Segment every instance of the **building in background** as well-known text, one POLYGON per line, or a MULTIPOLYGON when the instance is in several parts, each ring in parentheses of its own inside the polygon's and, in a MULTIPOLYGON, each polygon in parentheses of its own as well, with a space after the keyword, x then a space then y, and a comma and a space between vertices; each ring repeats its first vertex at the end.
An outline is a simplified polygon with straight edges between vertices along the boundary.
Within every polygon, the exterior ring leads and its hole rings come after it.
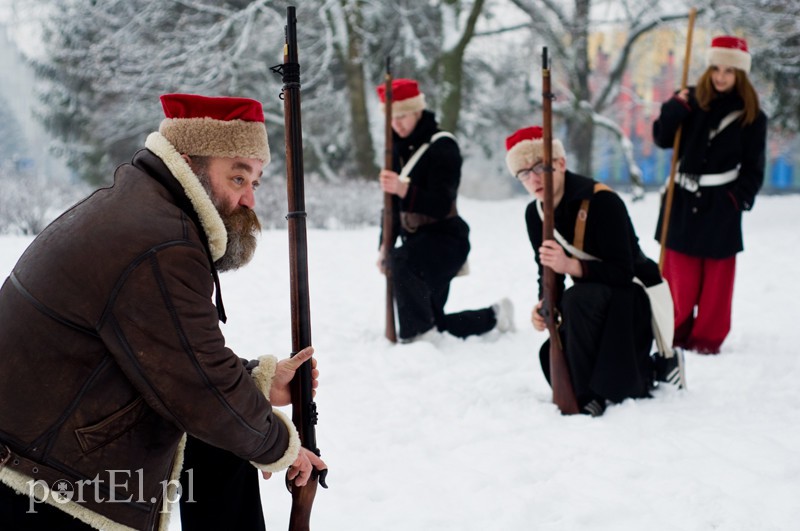
MULTIPOLYGON (((645 186, 649 188, 661 187, 669 175, 672 151, 657 148, 652 141, 652 123, 659 115, 661 103, 669 98, 680 87, 685 51, 685 35, 666 28, 646 34, 635 46, 618 95, 612 107, 606 111, 607 116, 616 121, 633 144, 635 159, 642 171, 645 186)), ((800 191, 800 138, 796 133, 780 134, 772 129, 768 137, 768 157, 763 191, 770 193, 793 192, 800 191)), ((600 131, 596 137, 594 158, 597 178, 610 183, 618 183, 623 187, 630 182, 628 170, 617 142, 611 135, 600 131)), ((606 78, 612 66, 610 60, 613 51, 621 49, 626 35, 610 31, 593 34, 590 45, 593 77, 606 78)), ((688 84, 693 85, 705 69, 705 51, 712 36, 709 32, 697 28, 694 33, 688 84)), ((761 94, 769 87, 759 86, 757 79, 755 83, 761 94)))

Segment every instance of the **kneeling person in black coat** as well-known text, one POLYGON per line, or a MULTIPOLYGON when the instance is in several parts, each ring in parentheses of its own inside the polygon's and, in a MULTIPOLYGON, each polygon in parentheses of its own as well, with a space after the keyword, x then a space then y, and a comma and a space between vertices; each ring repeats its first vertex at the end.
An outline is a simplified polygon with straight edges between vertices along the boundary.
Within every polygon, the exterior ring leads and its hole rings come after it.
MULTIPOLYGON (((526 207, 526 224, 539 272, 539 300, 532 313, 533 327, 540 331, 546 330, 545 322, 539 313, 542 303, 542 267, 550 267, 556 274, 557 295, 555 303, 562 318, 560 333, 572 382, 581 412, 596 415, 602 414, 607 401, 618 402, 630 397, 648 397, 652 378, 650 351, 653 339, 650 305, 645 290, 633 280, 636 276, 648 286, 661 281, 657 265, 643 254, 626 208, 620 197, 603 184, 567 171, 565 152, 560 141, 553 139, 553 192, 555 240, 543 241, 541 204, 544 194, 544 175, 542 130, 538 126, 521 129, 508 137, 506 162, 510 171, 536 199, 526 207), (572 279, 572 287, 564 288, 567 275, 572 279)), ((549 345, 546 341, 541 350, 542 367, 549 382, 549 345)))
MULTIPOLYGON (((440 131, 434 114, 426 108, 424 95, 414 79, 393 79, 392 87, 393 170, 385 169, 380 172, 380 183, 383 191, 392 195, 394 219, 390 246, 381 245, 377 267, 385 274, 387 263, 391 272, 399 324, 399 340, 403 342, 434 338, 442 331, 460 338, 484 334, 494 329, 504 332, 513 330, 513 307, 509 299, 504 299, 484 308, 445 313, 451 282, 465 266, 470 249, 469 227, 457 211, 456 202, 461 176, 462 159, 457 141, 452 134, 440 131), (402 246, 393 245, 399 237, 402 246)), ((382 105, 386 104, 385 88, 382 84, 377 89, 382 105)))

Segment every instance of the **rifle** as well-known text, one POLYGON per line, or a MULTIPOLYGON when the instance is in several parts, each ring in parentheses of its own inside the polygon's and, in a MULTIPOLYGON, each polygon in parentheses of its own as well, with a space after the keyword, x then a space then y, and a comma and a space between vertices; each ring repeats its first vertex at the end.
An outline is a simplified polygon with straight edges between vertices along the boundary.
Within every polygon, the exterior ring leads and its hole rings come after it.
MULTIPOLYGON (((274 72, 282 74, 283 87, 281 97, 284 102, 288 211, 287 215, 289 242, 292 339, 292 356, 304 348, 311 345, 311 338, 306 219, 304 196, 303 156, 300 99, 300 70, 297 51, 295 6, 288 6, 285 32, 284 63, 273 68, 274 72)), ((311 359, 299 367, 290 385, 292 398, 292 420, 298 431, 302 446, 320 455, 316 442, 315 426, 317 422, 317 411, 313 397, 311 359)), ((314 470, 306 486, 298 487, 286 479, 287 487, 293 495, 289 527, 290 531, 307 531, 310 527, 310 515, 318 483, 327 489, 325 481, 327 470, 314 470)))
MULTIPOLYGON (((553 401, 563 414, 577 414, 579 410, 559 334, 560 317, 555 302, 557 289, 555 279, 555 272, 546 265, 543 269, 543 303, 540 312, 546 323, 550 339, 549 357, 551 386, 553 393, 553 401)), ((553 171, 552 158, 552 100, 554 96, 551 92, 550 66, 548 60, 547 47, 543 47, 542 55, 543 125, 543 164, 545 169, 544 177, 543 220, 543 241, 554 239, 553 171)))
MULTIPOLYGON (((669 178, 667 184, 663 210, 660 244, 659 271, 663 272, 666 248, 666 242, 674 193, 674 182, 678 159, 681 137, 682 126, 679 126, 675 134, 673 145, 669 178)), ((689 14, 689 21, 686 46, 681 85, 681 91, 686 88, 690 61, 693 31, 694 23, 697 10, 691 7, 689 14)))
MULTIPOLYGON (((397 342, 395 323, 394 301, 390 254, 393 247, 395 237, 393 211, 393 199, 391 194, 384 192, 383 197, 382 247, 387 254, 384 265, 386 280, 386 311, 385 336, 393 343, 397 342)), ((392 88, 391 59, 387 55, 386 62, 385 85, 385 132, 384 169, 393 170, 393 148, 392 144, 393 132, 391 123, 392 119, 392 103, 393 99, 392 88)))

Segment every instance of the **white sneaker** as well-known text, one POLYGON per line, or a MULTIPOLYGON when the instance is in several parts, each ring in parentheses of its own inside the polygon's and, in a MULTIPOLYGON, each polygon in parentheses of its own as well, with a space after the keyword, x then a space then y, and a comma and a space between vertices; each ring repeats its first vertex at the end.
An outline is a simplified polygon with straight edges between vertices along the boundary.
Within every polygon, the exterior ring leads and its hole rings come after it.
POLYGON ((655 361, 655 378, 657 382, 665 382, 671 384, 679 389, 686 389, 687 385, 685 363, 683 349, 674 346, 673 351, 673 356, 668 358, 664 357, 659 353, 656 354, 655 361))
POLYGON ((496 320, 496 328, 500 333, 511 332, 515 332, 516 330, 514 323, 514 309, 513 304, 510 299, 504 298, 492 305, 496 320))

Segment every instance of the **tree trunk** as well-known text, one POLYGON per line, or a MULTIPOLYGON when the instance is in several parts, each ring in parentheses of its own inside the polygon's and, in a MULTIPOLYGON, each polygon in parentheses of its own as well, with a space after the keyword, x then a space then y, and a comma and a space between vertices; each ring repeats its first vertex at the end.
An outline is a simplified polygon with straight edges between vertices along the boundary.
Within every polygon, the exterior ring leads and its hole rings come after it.
POLYGON ((351 147, 357 175, 362 178, 370 178, 376 176, 379 171, 375 161, 375 152, 371 135, 367 109, 366 96, 367 85, 364 74, 363 61, 363 44, 360 31, 362 25, 361 2, 354 2, 349 5, 353 9, 348 9, 344 0, 342 5, 346 12, 345 18, 349 37, 344 64, 348 96, 352 143, 351 147))
POLYGON ((571 30, 572 40, 572 46, 575 51, 575 107, 571 116, 567 120, 568 133, 567 138, 569 148, 573 155, 570 166, 578 173, 592 178, 592 164, 594 129, 592 116, 591 93, 589 82, 590 72, 588 42, 591 0, 575 0, 575 16, 571 30))
MULTIPOLYGON (((484 0, 475 0, 462 33, 457 43, 451 48, 444 50, 438 62, 441 76, 438 89, 441 96, 441 116, 439 121, 441 129, 455 133, 458 126, 462 97, 463 61, 466 48, 475 33, 475 26, 484 4, 484 0)), ((446 9, 458 9, 458 0, 445 0, 445 4, 453 7, 442 7, 446 9)), ((443 32, 455 31, 455 28, 445 28, 443 32)))

